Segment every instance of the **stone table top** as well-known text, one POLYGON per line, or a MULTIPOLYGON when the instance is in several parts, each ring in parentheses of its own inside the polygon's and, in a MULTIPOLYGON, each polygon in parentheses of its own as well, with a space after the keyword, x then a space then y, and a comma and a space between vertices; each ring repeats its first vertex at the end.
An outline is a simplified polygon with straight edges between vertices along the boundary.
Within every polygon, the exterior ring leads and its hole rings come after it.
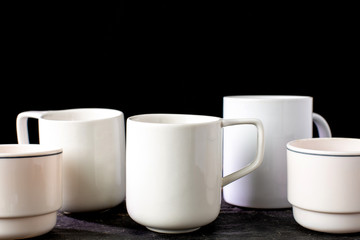
POLYGON ((321 233, 304 228, 295 222, 291 209, 269 210, 261 210, 236 207, 223 202, 219 216, 215 221, 205 226, 194 232, 185 234, 175 235, 162 234, 153 232, 138 224, 131 219, 127 213, 125 203, 106 211, 101 212, 74 214, 68 214, 58 213, 57 223, 54 229, 48 233, 33 239, 100 239, 104 240, 109 239, 170 239, 174 240, 179 239, 248 239, 289 239, 293 240, 300 239, 304 240, 323 239, 360 239, 360 233, 341 235, 321 233))

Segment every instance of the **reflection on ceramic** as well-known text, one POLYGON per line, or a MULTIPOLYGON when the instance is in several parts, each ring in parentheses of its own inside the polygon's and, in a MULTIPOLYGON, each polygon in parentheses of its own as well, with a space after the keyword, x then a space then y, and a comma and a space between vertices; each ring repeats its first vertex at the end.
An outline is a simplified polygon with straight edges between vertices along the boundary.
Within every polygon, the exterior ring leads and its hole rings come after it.
MULTIPOLYGON (((286 144, 292 140, 304 138, 311 138, 313 130, 313 122, 315 122, 321 137, 331 137, 330 129, 325 120, 320 115, 313 113, 313 98, 304 96, 228 96, 223 98, 224 108, 224 118, 256 118, 261 120, 264 126, 265 138, 265 152, 263 164, 257 170, 243 178, 229 185, 224 188, 224 200, 228 203, 239 206, 255 208, 289 208, 291 206, 287 199, 286 160, 286 144)), ((256 145, 255 130, 252 126, 244 126, 246 125, 224 129, 224 175, 228 174, 245 165, 253 158, 256 145)))
POLYGON ((221 187, 226 185, 251 172, 261 164, 263 155, 263 130, 261 122, 255 119, 233 119, 225 120, 216 117, 192 115, 160 114, 148 114, 130 117, 127 121, 127 154, 126 171, 127 185, 126 192, 128 213, 132 219, 153 231, 165 233, 184 233, 194 231, 216 219, 220 211, 221 199, 221 187), (250 165, 238 169, 232 174, 222 177, 222 128, 239 124, 251 124, 257 126, 257 144, 256 155, 250 165))
POLYGON ((287 144, 288 182, 288 200, 293 206, 293 212, 295 220, 301 225, 307 228, 318 231, 332 233, 347 233, 360 232, 360 159, 360 139, 334 138, 324 138, 320 139, 305 139, 292 141, 287 144))
POLYGON ((37 145, 0 145, 0 239, 14 239, 38 236, 48 232, 55 226, 57 217, 56 211, 60 209, 62 201, 62 149, 53 148, 37 145))

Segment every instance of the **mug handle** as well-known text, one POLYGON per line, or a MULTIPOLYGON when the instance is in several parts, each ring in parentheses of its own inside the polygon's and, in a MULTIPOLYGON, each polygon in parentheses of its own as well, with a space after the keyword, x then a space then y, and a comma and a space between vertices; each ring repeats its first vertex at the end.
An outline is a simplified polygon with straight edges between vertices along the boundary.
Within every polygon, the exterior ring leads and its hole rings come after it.
POLYGON ((255 159, 249 164, 243 168, 237 171, 222 178, 222 187, 223 187, 232 182, 250 173, 260 166, 263 160, 264 152, 264 130, 262 122, 260 120, 251 118, 247 119, 243 119, 223 119, 222 122, 222 127, 225 127, 235 125, 246 124, 250 124, 254 125, 257 129, 257 151, 255 159))
POLYGON ((327 138, 325 137, 331 138, 332 136, 330 128, 326 120, 320 115, 316 113, 313 113, 313 120, 317 128, 319 135, 320 138, 327 138))
POLYGON ((43 114, 47 112, 45 111, 28 111, 18 114, 16 121, 17 137, 19 145, 20 144, 29 144, 28 127, 28 118, 31 118, 40 119, 43 114))

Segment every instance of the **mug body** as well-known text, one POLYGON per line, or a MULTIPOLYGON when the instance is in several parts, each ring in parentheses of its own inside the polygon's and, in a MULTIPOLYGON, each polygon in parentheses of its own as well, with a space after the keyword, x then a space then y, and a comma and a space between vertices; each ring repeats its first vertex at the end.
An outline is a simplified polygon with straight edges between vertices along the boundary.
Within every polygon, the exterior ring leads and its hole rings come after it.
POLYGON ((44 113, 39 120, 39 126, 40 144, 43 145, 59 146, 63 148, 64 177, 63 204, 61 211, 68 212, 73 212, 96 211, 110 208, 116 206, 124 200, 125 196, 125 143, 124 120, 123 113, 117 110, 103 109, 71 109, 73 110, 52 111, 44 113))
POLYGON ((62 149, 42 146, 38 145, 0 145, 0 239, 8 239, 34 237, 45 233, 49 231, 55 226, 56 220, 56 211, 61 208, 62 200, 62 149))
POLYGON ((165 114, 147 114, 130 117, 127 121, 127 167, 126 171, 127 185, 126 191, 128 213, 132 219, 154 231, 168 233, 181 233, 193 231, 215 220, 219 213, 221 202, 222 166, 222 140, 221 119, 216 117, 189 115, 165 114))
MULTIPOLYGON (((286 143, 295 139, 312 137, 312 123, 313 101, 311 97, 297 96, 229 96, 224 98, 223 114, 225 119, 232 118, 257 118, 261 120, 264 126, 265 140, 265 150, 263 163, 260 167, 250 174, 224 187, 223 193, 225 202, 238 206, 256 208, 287 208, 291 206, 287 200, 286 147, 286 143)), ((254 158, 254 154, 256 147, 256 130, 253 126, 245 125, 224 129, 224 154, 223 167, 224 175, 230 174, 248 163, 254 158)))
POLYGON ((289 201, 293 206, 293 212, 295 220, 301 225, 310 229, 324 232, 337 233, 343 233, 360 232, 360 176, 359 172, 360 166, 360 139, 332 138, 321 138, 319 139, 303 139, 290 142, 287 146, 288 184, 288 197, 289 201))

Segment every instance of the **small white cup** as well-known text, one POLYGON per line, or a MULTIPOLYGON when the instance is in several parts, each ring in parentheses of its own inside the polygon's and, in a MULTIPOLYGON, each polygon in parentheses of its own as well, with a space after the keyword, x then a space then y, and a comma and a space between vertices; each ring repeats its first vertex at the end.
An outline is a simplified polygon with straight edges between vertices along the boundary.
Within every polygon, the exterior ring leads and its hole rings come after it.
POLYGON ((17 126, 18 142, 22 144, 29 144, 28 135, 27 122, 28 118, 35 118, 39 120, 39 136, 41 145, 52 146, 58 146, 64 149, 63 159, 64 167, 64 174, 63 205, 60 211, 69 212, 76 212, 97 211, 107 209, 116 206, 124 200, 125 196, 125 142, 124 117, 121 111, 109 109, 105 109, 85 108, 86 109, 76 109, 53 111, 31 111, 20 113, 17 118, 17 126))
POLYGON ((221 187, 251 172, 261 164, 263 156, 263 130, 261 122, 256 119, 231 119, 225 120, 217 117, 193 115, 169 114, 146 114, 130 117, 127 121, 127 163, 126 173, 127 183, 126 192, 128 213, 132 219, 153 231, 165 233, 182 233, 194 231, 216 219, 220 211, 221 199, 221 187), (257 127, 257 144, 256 156, 248 166, 240 168, 232 174, 222 177, 222 128, 239 124, 251 124, 257 127))
POLYGON ((55 148, 37 145, 0 145, 0 239, 12 239, 25 238, 37 236, 47 233, 55 226, 57 217, 56 211, 61 208, 62 200, 62 149, 55 148))
POLYGON ((338 138, 322 138, 318 139, 305 139, 292 141, 287 144, 288 194, 288 199, 293 207, 293 214, 295 219, 300 225, 313 230, 330 233, 349 233, 360 232, 360 139, 338 138))

